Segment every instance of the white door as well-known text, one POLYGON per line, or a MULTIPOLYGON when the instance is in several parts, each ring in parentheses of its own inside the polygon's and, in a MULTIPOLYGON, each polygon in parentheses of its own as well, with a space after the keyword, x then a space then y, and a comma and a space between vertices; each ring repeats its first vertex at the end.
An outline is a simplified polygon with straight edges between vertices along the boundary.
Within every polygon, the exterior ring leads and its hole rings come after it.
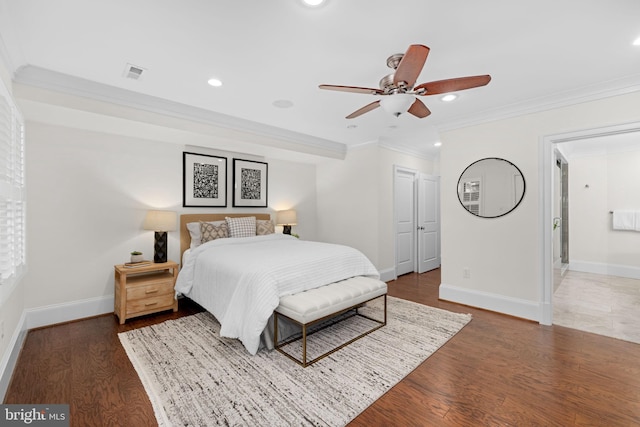
POLYGON ((394 167, 394 212, 396 251, 396 274, 397 276, 415 271, 415 254, 416 238, 415 207, 414 203, 415 197, 415 188, 416 172, 398 167, 394 167))
POLYGON ((418 180, 418 194, 417 201, 418 213, 417 230, 418 252, 418 274, 435 269, 439 267, 441 263, 440 249, 439 186, 439 177, 424 174, 420 174, 418 180))

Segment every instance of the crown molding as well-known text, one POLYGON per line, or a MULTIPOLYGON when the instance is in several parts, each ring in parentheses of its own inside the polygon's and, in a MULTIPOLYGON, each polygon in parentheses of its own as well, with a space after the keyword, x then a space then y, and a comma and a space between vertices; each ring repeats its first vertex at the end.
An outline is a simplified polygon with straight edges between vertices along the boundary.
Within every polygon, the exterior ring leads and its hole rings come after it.
POLYGON ((400 145, 396 142, 379 141, 378 146, 386 149, 392 151, 407 155, 425 160, 432 161, 437 161, 439 158, 439 153, 431 155, 431 154, 423 152, 404 146, 400 145))
POLYGON ((347 146, 341 143, 247 120, 139 93, 111 86, 37 67, 27 65, 17 70, 14 75, 14 83, 60 93, 135 109, 143 111, 177 118, 268 139, 282 141, 293 151, 299 151, 334 158, 344 159, 347 151, 347 146))
POLYGON ((591 85, 553 95, 546 96, 511 104, 494 109, 486 110, 481 113, 467 116, 441 123, 437 126, 438 132, 444 132, 470 126, 546 111, 578 104, 640 91, 640 73, 600 83, 596 85, 591 85))

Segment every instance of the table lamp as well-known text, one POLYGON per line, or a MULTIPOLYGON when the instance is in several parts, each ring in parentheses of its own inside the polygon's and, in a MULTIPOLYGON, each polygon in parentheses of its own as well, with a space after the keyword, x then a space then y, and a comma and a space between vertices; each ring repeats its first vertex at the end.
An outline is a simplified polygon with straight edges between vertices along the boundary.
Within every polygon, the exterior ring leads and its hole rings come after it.
POLYGON ((148 211, 144 220, 143 227, 146 230, 151 230, 155 232, 154 247, 154 263, 162 263, 167 262, 168 245, 167 240, 167 232, 176 230, 177 216, 176 212, 170 211, 165 211, 151 210, 153 211, 148 211))
POLYGON ((277 225, 283 225, 283 234, 291 234, 291 226, 297 224, 297 215, 295 210, 285 210, 277 212, 276 219, 277 225))

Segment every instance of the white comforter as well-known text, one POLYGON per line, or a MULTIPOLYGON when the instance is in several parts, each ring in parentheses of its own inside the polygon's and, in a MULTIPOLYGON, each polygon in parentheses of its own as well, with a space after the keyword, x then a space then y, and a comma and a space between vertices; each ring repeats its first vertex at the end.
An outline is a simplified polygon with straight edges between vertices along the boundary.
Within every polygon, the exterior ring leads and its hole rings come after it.
POLYGON ((213 314, 221 324, 221 335, 230 338, 239 338, 249 352, 255 355, 259 346, 260 336, 274 310, 279 304, 280 297, 357 276, 379 277, 379 273, 368 259, 356 249, 342 245, 305 241, 283 234, 241 238, 230 238, 213 240, 197 247, 186 256, 176 284, 176 291, 188 296, 213 314))

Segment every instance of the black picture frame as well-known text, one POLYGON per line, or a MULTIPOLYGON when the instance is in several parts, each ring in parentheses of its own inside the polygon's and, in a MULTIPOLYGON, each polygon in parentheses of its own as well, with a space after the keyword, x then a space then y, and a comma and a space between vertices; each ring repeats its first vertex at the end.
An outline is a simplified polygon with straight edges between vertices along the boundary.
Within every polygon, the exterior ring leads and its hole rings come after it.
POLYGON ((227 207, 227 158, 218 156, 187 152, 183 152, 183 207, 227 207))
POLYGON ((264 162, 240 159, 233 159, 233 175, 234 179, 233 190, 233 207, 267 207, 268 199, 268 164, 264 162))

